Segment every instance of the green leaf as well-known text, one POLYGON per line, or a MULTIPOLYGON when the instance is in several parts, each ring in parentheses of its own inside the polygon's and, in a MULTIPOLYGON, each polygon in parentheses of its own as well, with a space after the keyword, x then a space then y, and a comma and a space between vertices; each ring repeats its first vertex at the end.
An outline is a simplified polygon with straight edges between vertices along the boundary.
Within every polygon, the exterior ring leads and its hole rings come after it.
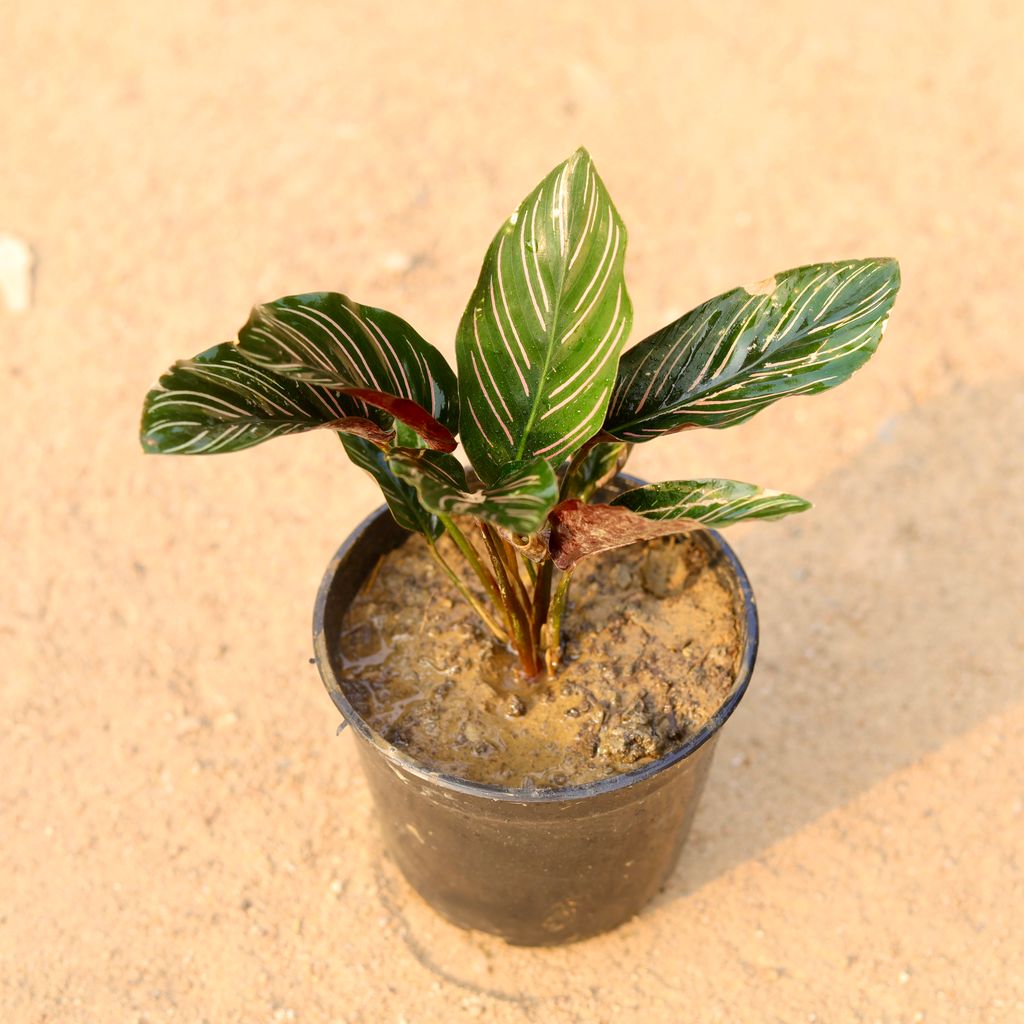
POLYGON ((732 480, 704 479, 649 485, 624 492, 608 504, 589 505, 575 499, 560 503, 549 514, 550 531, 547 543, 555 564, 563 570, 571 569, 582 559, 590 555, 655 537, 707 527, 723 526, 746 519, 773 519, 810 509, 810 503, 795 496, 732 480))
POLYGON ((395 432, 394 445, 396 448, 409 449, 427 448, 426 441, 410 427, 400 421, 395 421, 395 432))
POLYGON ((643 442, 665 433, 700 426, 720 428, 740 423, 783 396, 816 394, 838 385, 864 364, 878 346, 900 283, 898 263, 890 259, 870 259, 812 265, 790 270, 749 289, 739 288, 712 299, 633 347, 622 358, 604 430, 622 440, 643 442))
POLYGON ((623 278, 626 231, 587 153, 581 149, 547 176, 500 229, 487 252, 476 288, 459 326, 456 345, 461 395, 461 437, 474 467, 483 481, 492 482, 507 463, 540 455, 555 465, 601 429, 619 356, 631 323, 632 309, 623 278))
POLYGON ((458 418, 457 382, 444 357, 405 321, 387 311, 360 304, 338 293, 322 292, 287 297, 254 307, 248 321, 239 332, 239 346, 250 361, 293 379, 338 389, 380 408, 415 430, 432 447, 446 451, 454 450, 458 418))
POLYGON ((147 452, 163 454, 211 454, 242 450, 274 437, 322 428, 345 431, 387 443, 393 434, 381 426, 361 402, 330 389, 291 380, 248 362, 233 344, 222 344, 204 351, 192 359, 178 362, 167 371, 145 399, 141 427, 141 443, 147 452))
POLYGON ((442 527, 438 519, 425 509, 417 496, 415 489, 396 477, 389 466, 387 458, 379 448, 360 437, 339 435, 347 453, 352 462, 370 474, 380 486, 392 516, 400 526, 412 532, 423 533, 434 540, 442 533, 442 527))
POLYGON ((414 454, 408 452, 393 454, 389 461, 393 470, 401 479, 414 486, 424 506, 435 513, 448 517, 460 515, 471 516, 519 534, 531 534, 542 526, 548 512, 557 501, 558 483, 554 472, 544 459, 537 458, 507 465, 491 484, 479 491, 469 491, 463 469, 453 457, 427 451, 414 454))
POLYGON ((566 497, 576 497, 583 501, 588 501, 623 468, 633 446, 623 442, 598 442, 588 449, 582 458, 569 467, 561 489, 561 494, 566 497))
MULTIPOLYGON (((469 491, 469 485, 464 468, 454 456, 428 450, 397 450, 392 452, 389 460, 400 479, 417 486, 424 480, 454 491, 469 491)), ((443 514, 449 514, 443 510, 443 514)))
POLYGON ((734 480, 711 478, 646 485, 626 491, 612 500, 611 505, 626 508, 651 520, 671 520, 684 518, 705 526, 721 526, 747 519, 774 519, 810 509, 812 503, 793 495, 734 480))

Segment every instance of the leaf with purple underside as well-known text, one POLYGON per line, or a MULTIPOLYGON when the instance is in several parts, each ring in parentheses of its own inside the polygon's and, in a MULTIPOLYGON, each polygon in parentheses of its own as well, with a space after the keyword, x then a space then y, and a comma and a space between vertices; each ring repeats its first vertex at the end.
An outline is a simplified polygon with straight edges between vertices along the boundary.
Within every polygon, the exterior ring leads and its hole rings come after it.
POLYGON ((446 453, 454 451, 457 446, 457 441, 451 432, 442 424, 429 416, 416 402, 364 388, 341 388, 340 392, 386 412, 430 449, 446 453))

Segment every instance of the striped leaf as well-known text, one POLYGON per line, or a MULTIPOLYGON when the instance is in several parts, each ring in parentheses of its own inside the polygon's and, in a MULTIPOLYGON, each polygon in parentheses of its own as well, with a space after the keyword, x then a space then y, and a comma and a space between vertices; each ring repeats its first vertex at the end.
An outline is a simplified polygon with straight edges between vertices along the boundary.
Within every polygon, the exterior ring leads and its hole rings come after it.
POLYGON ((438 537, 443 529, 438 519, 424 508, 417 495, 415 489, 396 477, 389 465, 386 456, 378 447, 360 437, 339 435, 347 453, 352 462, 367 472, 376 480, 382 491, 392 516, 400 526, 412 532, 422 533, 434 539, 438 537))
POLYGON ((619 355, 631 323, 632 310, 622 274, 627 233, 586 151, 582 150, 553 170, 517 209, 497 233, 485 257, 480 277, 459 327, 456 346, 460 387, 462 439, 476 472, 486 483, 494 480, 507 463, 540 456, 556 464, 579 448, 603 423, 619 355))
POLYGON ((423 505, 432 512, 449 517, 463 515, 474 517, 518 534, 530 534, 539 529, 558 497, 558 483, 554 472, 544 459, 538 458, 510 464, 502 470, 491 484, 478 491, 469 491, 462 467, 451 457, 432 452, 397 453, 388 460, 396 475, 415 488, 423 505))
POLYGON ((579 461, 569 467, 561 488, 561 494, 566 497, 576 497, 583 501, 588 501, 623 468, 632 449, 632 445, 622 442, 599 442, 591 446, 579 461))
POLYGON ((291 380, 247 361, 233 344, 220 344, 190 359, 174 364, 145 399, 141 428, 141 443, 147 452, 163 454, 212 454, 242 450, 275 437, 324 427, 355 434, 381 445, 388 443, 394 434, 377 422, 381 415, 365 408, 359 401, 331 389, 291 380))
POLYGON ((646 485, 623 492, 610 502, 613 506, 625 508, 648 519, 662 521, 684 518, 709 527, 718 527, 749 519, 776 519, 791 514, 808 510, 811 502, 793 495, 734 480, 710 478, 646 485))
MULTIPOLYGON (((456 458, 448 454, 425 450, 396 450, 388 459, 399 478, 412 485, 418 486, 421 480, 427 480, 450 491, 467 492, 470 486, 464 468, 456 458)), ((440 507, 441 514, 448 514, 446 509, 440 507)))
POLYGON ((563 570, 570 569, 587 556, 647 539, 707 527, 722 527, 745 519, 774 519, 810 509, 810 503, 798 497, 736 481, 719 479, 703 479, 649 485, 624 492, 608 504, 589 505, 575 499, 560 503, 550 514, 549 550, 556 565, 563 570))
POLYGON ((416 431, 430 447, 445 451, 454 451, 458 417, 457 382, 444 357, 405 321, 387 311, 360 304, 338 293, 322 292, 287 297, 255 307, 239 334, 239 346, 250 361, 296 380, 338 389, 384 410, 416 431))
POLYGON ((643 442, 665 433, 693 427, 726 427, 742 422, 783 396, 816 394, 838 385, 864 364, 878 346, 900 283, 898 263, 890 259, 870 259, 812 265, 790 270, 749 289, 739 288, 712 299, 633 347, 622 358, 604 430, 622 440, 643 442))

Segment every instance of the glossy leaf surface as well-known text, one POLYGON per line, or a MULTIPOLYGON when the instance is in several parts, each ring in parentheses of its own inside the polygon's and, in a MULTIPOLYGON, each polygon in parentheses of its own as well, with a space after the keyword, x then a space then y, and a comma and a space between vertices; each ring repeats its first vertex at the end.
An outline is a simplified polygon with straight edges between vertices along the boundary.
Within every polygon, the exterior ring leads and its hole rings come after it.
POLYGON ((346 451, 353 463, 366 471, 376 480, 382 491, 391 514, 399 525, 408 530, 421 533, 436 539, 443 530, 437 518, 423 507, 414 488, 398 478, 392 470, 384 453, 376 446, 360 437, 340 435, 346 451))
POLYGON ((390 463, 396 474, 404 481, 415 487, 424 506, 435 513, 447 516, 472 516, 519 534, 531 534, 542 526, 548 512, 557 501, 558 483, 554 472, 545 460, 539 458, 511 464, 498 474, 494 482, 477 491, 469 491, 462 467, 452 457, 430 452, 414 455, 400 453, 392 456, 390 463))
POLYGON ((747 519, 774 519, 811 508, 810 503, 798 497, 731 480, 705 479, 649 485, 624 492, 608 504, 586 504, 575 499, 560 503, 548 516, 551 528, 548 543, 552 558, 561 570, 570 569, 587 556, 654 537, 706 527, 719 527, 747 519))
POLYGON ((649 519, 668 520, 684 517, 712 528, 747 519, 774 519, 810 509, 810 502, 793 495, 734 480, 710 478, 706 479, 668 482, 646 485, 623 492, 609 503, 616 507, 624 507, 649 519))
POLYGON ((462 439, 474 467, 483 481, 492 482, 507 463, 540 456, 556 465, 602 427, 618 360, 631 323, 632 309, 623 276, 626 231, 588 154, 582 149, 548 175, 499 230, 486 255, 479 280, 458 329, 457 348, 460 390, 462 439))
POLYGON ((293 379, 346 391, 370 405, 380 407, 417 432, 431 447, 446 451, 454 450, 458 420, 457 383, 443 356, 406 322, 388 311, 362 305, 338 293, 323 292, 292 296, 255 307, 239 334, 239 346, 250 361, 293 379))
POLYGON ((222 344, 172 366, 145 398, 141 428, 141 442, 146 451, 163 454, 212 454, 241 450, 278 436, 325 428, 351 432, 386 443, 392 436, 359 401, 330 389, 292 380, 248 362, 233 344, 222 344))
POLYGON ((623 468, 629 456, 632 445, 622 442, 598 442, 589 449, 578 463, 567 470, 567 477, 562 486, 561 493, 567 497, 575 497, 587 502, 623 468))
POLYGON ((619 439, 641 443, 668 432, 699 426, 721 428, 740 423, 779 399, 791 395, 811 395, 833 388, 864 364, 878 346, 900 283, 898 263, 890 259, 865 259, 813 265, 790 270, 749 289, 738 288, 710 300, 627 351, 621 361, 605 430, 619 439))

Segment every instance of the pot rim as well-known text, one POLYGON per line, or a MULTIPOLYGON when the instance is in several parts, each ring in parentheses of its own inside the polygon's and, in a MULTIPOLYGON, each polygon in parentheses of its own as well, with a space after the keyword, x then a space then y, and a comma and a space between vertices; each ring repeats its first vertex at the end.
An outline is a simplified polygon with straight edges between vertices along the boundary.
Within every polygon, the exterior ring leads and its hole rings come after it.
POLYGON ((632 770, 596 781, 557 788, 513 788, 471 781, 434 769, 411 757, 374 731, 349 702, 332 667, 324 628, 325 612, 334 581, 349 552, 362 541, 367 529, 382 516, 391 516, 387 506, 381 505, 358 524, 331 560, 320 585, 314 607, 313 632, 315 660, 326 689, 345 723, 382 754, 391 764, 418 778, 442 789, 491 800, 546 804, 581 800, 626 788, 644 782, 682 761, 711 739, 727 721, 746 692, 755 665, 759 639, 759 625, 755 598, 745 570, 729 544, 713 529, 704 530, 722 550, 734 573, 744 605, 746 639, 732 691, 699 731, 679 747, 657 759, 632 770))

